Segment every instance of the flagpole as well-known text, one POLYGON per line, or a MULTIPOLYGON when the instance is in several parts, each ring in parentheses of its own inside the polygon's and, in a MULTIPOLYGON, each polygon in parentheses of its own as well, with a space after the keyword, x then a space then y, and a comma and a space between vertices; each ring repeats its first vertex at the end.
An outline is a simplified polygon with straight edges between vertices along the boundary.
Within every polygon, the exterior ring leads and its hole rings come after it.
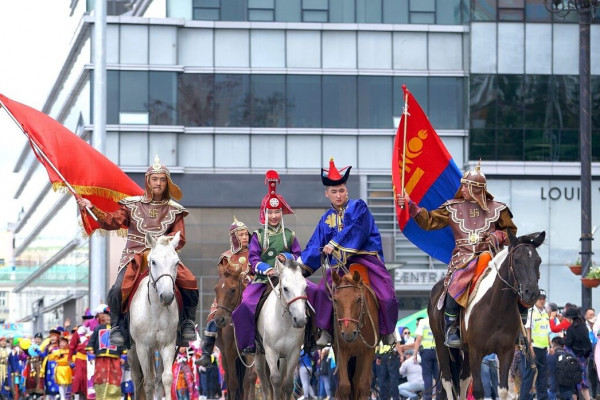
MULTIPOLYGON (((42 150, 29 135, 23 128, 19 121, 15 117, 0 99, 0 104, 7 113, 28 139, 32 145, 35 152, 43 158, 63 182, 71 193, 76 197, 80 197, 60 172, 42 150)), ((98 221, 97 217, 94 215, 89 207, 85 207, 88 212, 97 223, 98 221)))
MULTIPOLYGON (((402 197, 404 197, 405 192, 404 187, 405 189, 405 171, 406 149, 407 126, 408 112, 408 90, 406 89, 406 85, 401 85, 405 93, 405 102, 403 110, 404 119, 403 140, 402 168, 401 185, 402 197)), ((404 204, 400 207, 404 209, 404 204)))

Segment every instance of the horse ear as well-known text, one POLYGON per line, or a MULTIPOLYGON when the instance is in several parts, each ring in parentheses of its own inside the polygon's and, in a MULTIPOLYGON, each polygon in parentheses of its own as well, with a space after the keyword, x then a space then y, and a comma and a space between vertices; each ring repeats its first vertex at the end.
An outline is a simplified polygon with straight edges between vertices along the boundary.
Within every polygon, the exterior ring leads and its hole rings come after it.
POLYGON ((337 285, 338 285, 340 281, 340 278, 336 270, 332 270, 331 277, 332 275, 332 280, 336 286, 337 285))
POLYGON ((529 242, 537 248, 538 247, 544 242, 545 238, 545 231, 541 231, 543 232, 539 232, 529 235, 529 242))
POLYGON ((154 248, 156 245, 156 241, 154 237, 148 232, 146 232, 145 239, 146 243, 148 244, 150 248, 154 248))
POLYGON ((178 231, 173 237, 171 240, 171 244, 173 248, 177 248, 178 244, 180 240, 180 231, 178 231))
POLYGON ((362 278, 361 277, 360 273, 358 271, 354 271, 352 276, 355 283, 360 283, 362 278))
POLYGON ((519 244, 519 242, 518 238, 514 235, 510 229, 507 229, 508 239, 509 237, 510 246, 513 247, 519 244))
POLYGON ((280 275, 282 271, 285 267, 285 264, 281 262, 278 258, 275 259, 274 268, 277 275, 280 275))

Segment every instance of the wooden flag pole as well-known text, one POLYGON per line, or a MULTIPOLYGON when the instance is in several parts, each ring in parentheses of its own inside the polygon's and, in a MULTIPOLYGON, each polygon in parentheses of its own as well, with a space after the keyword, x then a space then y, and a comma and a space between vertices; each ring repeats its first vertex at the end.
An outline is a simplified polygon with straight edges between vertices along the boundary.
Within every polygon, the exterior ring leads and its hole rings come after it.
MULTIPOLYGON (((23 133, 27 137, 33 148, 34 152, 41 156, 52 169, 58 176, 66 186, 71 193, 77 198, 80 197, 73 188, 64 177, 42 150, 29 135, 23 128, 19 122, 0 99, 0 104, 7 113, 23 133)), ((89 207, 85 207, 89 214, 97 223, 98 221, 97 217, 94 215, 89 207)))
MULTIPOLYGON (((404 121, 403 136, 403 145, 402 164, 401 187, 401 193, 404 198, 405 192, 405 171, 406 149, 407 127, 407 120, 409 115, 408 110, 408 92, 405 85, 401 85, 405 93, 405 104, 403 110, 404 121)), ((404 208, 403 204, 400 208, 404 208)))

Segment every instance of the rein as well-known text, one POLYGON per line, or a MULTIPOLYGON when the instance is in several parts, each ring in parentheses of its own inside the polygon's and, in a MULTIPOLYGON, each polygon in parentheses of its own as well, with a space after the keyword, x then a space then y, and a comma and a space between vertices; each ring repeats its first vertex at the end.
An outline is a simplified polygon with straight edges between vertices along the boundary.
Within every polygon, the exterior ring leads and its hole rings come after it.
POLYGON ((514 253, 517 248, 521 246, 531 245, 530 244, 524 243, 520 243, 512 248, 508 253, 507 257, 508 259, 508 265, 509 271, 512 276, 513 280, 515 283, 514 285, 510 283, 505 279, 501 275, 498 266, 495 265, 496 271, 497 271, 497 275, 500 279, 503 282, 516 294, 518 295, 520 301, 522 302, 522 286, 519 282, 514 271, 514 253))
POLYGON ((167 273, 161 274, 158 278, 154 279, 151 268, 152 260, 149 254, 148 259, 148 275, 149 277, 147 285, 148 289, 147 294, 148 303, 151 304, 150 293, 150 285, 152 285, 155 291, 157 290, 156 286, 158 281, 165 276, 170 278, 172 283, 173 290, 175 293, 175 280, 172 275, 167 273))
POLYGON ((364 344, 369 348, 374 348, 378 345, 377 329, 374 322, 369 310, 366 310, 366 303, 365 294, 363 289, 366 287, 362 283, 361 286, 349 285, 343 285, 335 287, 334 286, 334 290, 338 290, 348 288, 356 289, 360 291, 361 301, 361 307, 357 319, 347 318, 337 318, 338 313, 335 306, 335 302, 333 302, 334 310, 334 314, 340 326, 343 322, 347 328, 349 322, 353 322, 357 324, 358 334, 364 344), (365 314, 368 316, 372 329, 373 327, 374 341, 375 341, 373 345, 367 342, 362 333, 362 329, 364 325, 363 319, 365 314))

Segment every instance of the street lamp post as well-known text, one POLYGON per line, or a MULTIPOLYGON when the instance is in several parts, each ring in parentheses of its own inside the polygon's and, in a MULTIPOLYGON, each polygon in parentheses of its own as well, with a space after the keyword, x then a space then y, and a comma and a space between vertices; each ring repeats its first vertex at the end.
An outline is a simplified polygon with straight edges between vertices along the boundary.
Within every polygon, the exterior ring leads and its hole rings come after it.
MULTIPOLYGON (((591 265, 592 257, 591 206, 591 87, 590 64, 590 26, 595 8, 600 4, 600 0, 544 0, 544 4, 549 11, 563 17, 573 11, 578 13, 579 21, 579 68, 580 92, 579 96, 580 104, 580 150, 581 172, 581 251, 582 277, 585 277, 591 265)), ((582 310, 592 306, 592 300, 591 289, 582 286, 582 310)))

